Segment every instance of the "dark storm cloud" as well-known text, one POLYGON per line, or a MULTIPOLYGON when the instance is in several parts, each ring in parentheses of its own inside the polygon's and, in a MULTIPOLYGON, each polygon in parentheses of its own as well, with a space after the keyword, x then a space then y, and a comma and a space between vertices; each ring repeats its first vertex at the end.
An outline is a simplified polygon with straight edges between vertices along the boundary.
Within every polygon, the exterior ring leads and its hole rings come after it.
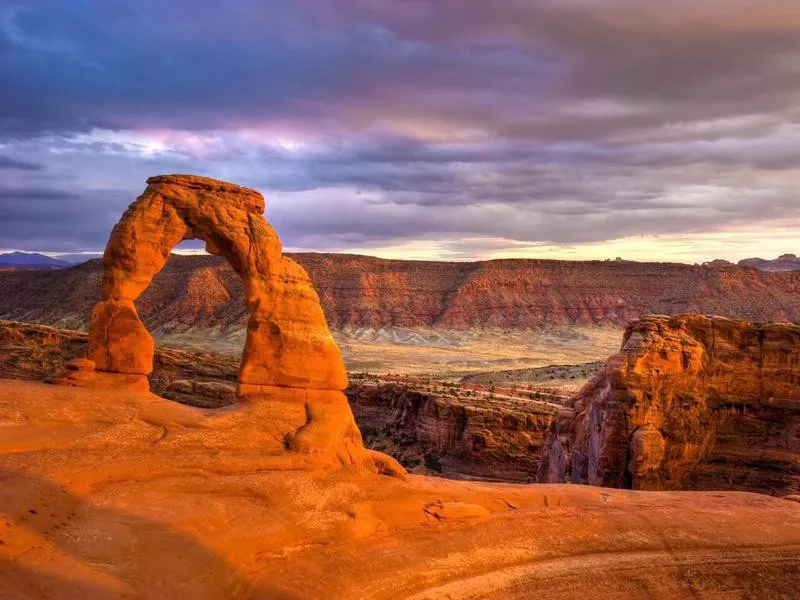
POLYGON ((797 174, 800 163, 800 12, 796 0, 659 0, 645 3, 622 0, 506 0, 495 2, 440 0, 174 1, 109 2, 98 0, 10 0, 0 6, 0 150, 0 246, 62 251, 101 247, 116 216, 155 172, 191 172, 235 180, 266 192, 269 214, 288 245, 337 248, 419 239, 448 241, 473 236, 520 242, 584 243, 633 235, 712 231, 774 221, 798 227, 797 174))
POLYGON ((23 160, 19 160, 6 156, 0 155, 0 169, 10 169, 28 171, 40 171, 44 169, 44 166, 40 164, 23 160))

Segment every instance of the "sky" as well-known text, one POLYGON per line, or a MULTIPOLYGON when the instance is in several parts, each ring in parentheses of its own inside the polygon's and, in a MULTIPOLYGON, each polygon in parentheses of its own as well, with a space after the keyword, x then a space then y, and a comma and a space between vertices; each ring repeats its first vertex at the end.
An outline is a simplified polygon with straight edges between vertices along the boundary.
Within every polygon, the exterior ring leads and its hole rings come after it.
POLYGON ((351 252, 398 258, 464 260, 508 257, 698 261, 796 253, 800 227, 800 3, 796 0, 233 0, 0 0, 0 249, 72 254, 102 250, 113 224, 155 173, 191 173, 228 180, 260 190, 267 200, 267 215, 288 250, 351 252))

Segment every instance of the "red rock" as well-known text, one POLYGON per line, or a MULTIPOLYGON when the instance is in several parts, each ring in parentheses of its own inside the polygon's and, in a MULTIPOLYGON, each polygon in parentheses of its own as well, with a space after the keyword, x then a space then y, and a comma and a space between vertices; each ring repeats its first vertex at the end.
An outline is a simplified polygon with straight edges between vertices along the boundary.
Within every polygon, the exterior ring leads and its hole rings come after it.
POLYGON ((152 370, 155 345, 152 337, 139 318, 132 300, 111 300, 100 301, 94 308, 89 335, 88 357, 95 363, 97 370, 116 373, 148 375, 152 370))
POLYGON ((84 358, 75 358, 68 362, 64 367, 68 370, 81 371, 86 371, 90 372, 96 370, 96 364, 94 361, 84 358))
MULTIPOLYGON (((467 263, 386 260, 363 256, 307 253, 290 256, 306 270, 321 300, 329 325, 335 329, 370 327, 431 327, 441 329, 469 329, 489 327, 521 329, 576 325, 594 325, 621 328, 644 315, 698 312, 759 321, 800 321, 800 273, 771 273, 735 266, 697 266, 681 264, 589 261, 503 260, 467 263)), ((154 334, 187 331, 229 334, 245 328, 249 314, 244 305, 246 292, 239 277, 225 261, 215 256, 171 256, 162 272, 136 301, 139 313, 154 334)), ((53 324, 62 327, 87 327, 102 276, 100 263, 93 261, 69 269, 43 272, 0 273, 0 317, 53 324)))
POLYGON ((355 379, 346 392, 357 421, 369 446, 392 454, 413 472, 434 473, 453 478, 474 478, 502 481, 530 482, 536 478, 542 444, 557 406, 520 397, 480 393, 455 387, 441 387, 426 385, 420 380, 369 382, 355 379))
POLYGON ((297 396, 327 396, 335 392, 277 387, 273 401, 213 411, 180 405, 145 393, 48 386, 34 381, 0 380, 0 598, 20 600, 203 599, 325 599, 468 598, 573 600, 577 598, 653 599, 794 598, 800 582, 800 504, 758 494, 707 492, 638 492, 574 485, 497 484, 415 476, 403 481, 355 469, 324 469, 318 455, 285 452, 280 421, 305 418, 297 396))
POLYGON ((88 356, 96 362, 98 370, 119 373, 149 374, 152 370, 153 340, 139 318, 133 303, 163 267, 173 247, 184 239, 203 238, 209 252, 223 256, 243 280, 245 303, 250 312, 240 376, 242 384, 338 390, 346 388, 347 380, 341 355, 328 329, 318 298, 302 268, 281 254, 281 245, 277 235, 263 218, 264 200, 258 192, 232 184, 188 175, 150 177, 147 189, 128 209, 112 232, 104 256, 103 299, 94 310, 91 323, 88 356))
MULTIPOLYGON (((74 386, 123 388, 140 391, 148 389, 147 375, 153 370, 154 340, 138 316, 134 303, 165 264, 173 247, 184 239, 204 239, 207 251, 224 257, 242 280, 249 317, 246 342, 239 371, 238 397, 251 404, 263 404, 264 425, 291 450, 313 456, 316 463, 326 466, 355 466, 403 477, 405 471, 394 459, 366 449, 342 390, 347 386, 347 376, 340 351, 330 333, 319 300, 303 268, 283 255, 279 238, 263 217, 264 201, 259 192, 224 182, 186 175, 152 176, 144 193, 131 204, 112 232, 104 254, 101 300, 94 309, 88 337, 88 358, 96 364, 96 372, 69 372, 57 382, 74 386)), ((221 402, 225 392, 216 388, 211 392, 221 402)), ((187 391, 185 387, 171 392, 180 395, 187 391)))
POLYGON ((540 481, 559 481, 641 489, 740 489, 780 495, 800 492, 800 326, 788 324, 761 325, 717 317, 688 315, 671 317, 651 316, 633 323, 627 329, 621 352, 610 359, 596 377, 572 400, 572 410, 562 411, 548 436, 539 475, 540 481))

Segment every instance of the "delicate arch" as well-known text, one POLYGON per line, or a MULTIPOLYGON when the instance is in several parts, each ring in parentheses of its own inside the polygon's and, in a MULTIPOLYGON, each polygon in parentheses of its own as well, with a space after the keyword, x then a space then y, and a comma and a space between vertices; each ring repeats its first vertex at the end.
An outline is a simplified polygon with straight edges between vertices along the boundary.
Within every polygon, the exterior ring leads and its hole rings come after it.
POLYGON ((304 269, 282 254, 280 239, 264 217, 264 199, 254 190, 207 178, 185 175, 164 175, 149 178, 147 188, 128 209, 113 229, 103 257, 104 273, 100 302, 95 306, 90 326, 88 356, 95 363, 97 371, 130 375, 147 375, 152 371, 154 346, 152 337, 138 316, 134 302, 164 266, 172 248, 185 239, 203 239, 208 252, 224 257, 242 279, 249 312, 246 341, 239 373, 240 394, 266 386, 342 391, 348 383, 340 352, 329 331, 319 300, 304 269))

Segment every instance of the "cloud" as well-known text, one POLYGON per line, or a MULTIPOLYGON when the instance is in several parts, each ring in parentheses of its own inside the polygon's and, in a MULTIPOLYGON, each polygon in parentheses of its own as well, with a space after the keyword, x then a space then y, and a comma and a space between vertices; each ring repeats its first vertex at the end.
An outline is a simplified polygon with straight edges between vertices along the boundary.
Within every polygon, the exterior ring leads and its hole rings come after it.
POLYGON ((0 169, 31 171, 40 171, 44 169, 44 166, 40 164, 23 160, 19 160, 6 156, 0 155, 0 169))
POLYGON ((513 250, 534 245, 587 245, 639 235, 700 235, 759 223, 797 229, 800 126, 800 18, 794 0, 715 0, 695 1, 561 0, 473 2, 458 0, 259 2, 222 3, 205 0, 111 4, 98 0, 7 2, 0 9, 0 79, 10 83, 0 97, 0 162, 5 186, 0 192, 0 246, 59 251, 101 248, 115 219, 155 172, 190 172, 228 179, 260 189, 267 196, 268 214, 289 246, 324 249, 377 248, 424 240, 452 246, 467 238, 458 254, 490 255, 498 242, 513 250))

